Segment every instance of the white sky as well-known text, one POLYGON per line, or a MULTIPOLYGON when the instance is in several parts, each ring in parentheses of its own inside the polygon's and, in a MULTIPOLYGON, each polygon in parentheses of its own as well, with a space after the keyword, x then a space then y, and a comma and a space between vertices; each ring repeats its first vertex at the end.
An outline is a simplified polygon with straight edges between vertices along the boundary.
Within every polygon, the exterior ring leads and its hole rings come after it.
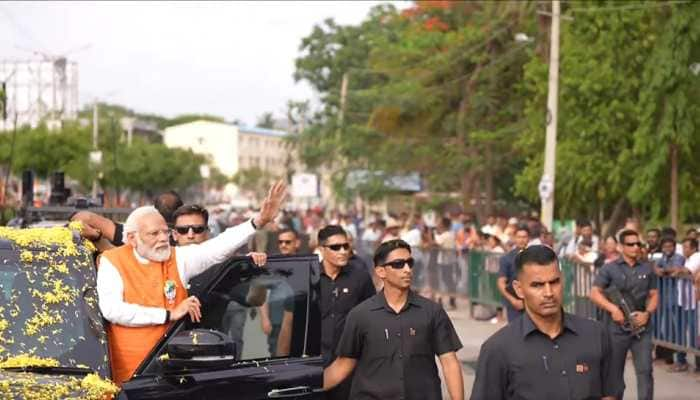
POLYGON ((355 24, 363 20, 371 7, 384 2, 375 1, 333 2, 226 2, 204 3, 162 2, 4 2, 0 3, 0 59, 38 59, 32 53, 18 48, 44 51, 54 55, 69 52, 68 58, 79 63, 79 86, 81 105, 97 96, 108 102, 118 103, 141 112, 153 112, 171 117, 183 113, 208 113, 218 115, 230 120, 237 118, 248 124, 254 124, 257 117, 264 112, 271 111, 277 116, 283 116, 287 100, 313 99, 312 89, 304 83, 295 84, 292 75, 301 39, 311 32, 313 25, 331 16, 340 24, 355 24), (75 52, 70 51, 87 45, 91 47, 75 52))

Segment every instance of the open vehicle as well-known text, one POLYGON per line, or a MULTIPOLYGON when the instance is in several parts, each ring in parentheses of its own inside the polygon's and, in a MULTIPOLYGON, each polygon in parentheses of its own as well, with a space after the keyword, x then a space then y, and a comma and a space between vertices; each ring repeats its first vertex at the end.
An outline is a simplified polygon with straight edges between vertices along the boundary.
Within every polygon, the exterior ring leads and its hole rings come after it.
POLYGON ((320 356, 319 267, 316 256, 270 257, 265 268, 255 267, 248 257, 235 257, 210 269, 190 282, 190 293, 199 297, 202 303, 203 321, 194 325, 187 317, 175 323, 140 366, 134 376, 119 390, 104 379, 110 377, 106 324, 99 312, 95 287, 96 272, 89 243, 83 242, 76 231, 65 228, 45 228, 23 229, 0 228, 0 293, 3 297, 0 325, 0 398, 102 399, 110 393, 117 399, 229 399, 255 400, 274 398, 305 399, 322 399, 322 360, 320 356), (266 310, 268 324, 263 323, 263 306, 266 310))

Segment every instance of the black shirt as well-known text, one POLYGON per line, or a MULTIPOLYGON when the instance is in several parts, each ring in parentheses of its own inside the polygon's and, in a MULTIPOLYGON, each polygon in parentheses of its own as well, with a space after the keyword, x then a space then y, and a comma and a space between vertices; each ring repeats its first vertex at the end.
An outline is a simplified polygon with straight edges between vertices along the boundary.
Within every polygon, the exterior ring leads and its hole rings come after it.
POLYGON ((593 285, 598 287, 604 290, 612 285, 616 286, 621 292, 625 292, 634 299, 634 307, 636 311, 644 311, 646 307, 646 301, 650 291, 657 288, 657 280, 653 268, 650 263, 637 261, 633 267, 629 266, 622 257, 614 261, 606 264, 598 270, 594 280, 593 285))
POLYGON ((354 308, 348 316, 346 326, 337 349, 338 356, 353 358, 357 360, 350 398, 354 400, 374 399, 389 400, 395 399, 420 400, 442 399, 440 382, 434 356, 459 350, 462 345, 449 318, 441 306, 412 292, 409 293, 407 303, 398 314, 388 306, 383 291, 354 308))
POLYGON ((346 317, 352 308, 376 294, 376 290, 366 269, 357 267, 352 262, 340 269, 339 273, 333 281, 322 269, 320 281, 321 291, 320 308, 322 321, 321 342, 321 350, 326 367, 335 359, 335 350, 344 328, 346 317))
POLYGON ((617 383, 610 379, 611 349, 610 335, 603 325, 595 321, 564 313, 562 332, 554 339, 539 331, 526 312, 523 315, 495 333, 483 344, 480 351, 474 384, 472 389, 471 400, 564 400, 597 399, 617 393, 616 387, 617 383))

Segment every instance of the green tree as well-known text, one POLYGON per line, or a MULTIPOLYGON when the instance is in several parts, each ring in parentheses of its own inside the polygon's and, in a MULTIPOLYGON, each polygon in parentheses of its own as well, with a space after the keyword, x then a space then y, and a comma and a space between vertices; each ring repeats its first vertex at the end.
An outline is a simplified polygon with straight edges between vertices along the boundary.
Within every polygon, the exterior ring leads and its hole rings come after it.
POLYGON ((264 198, 270 183, 274 178, 272 175, 258 167, 253 167, 246 169, 242 169, 237 172, 232 179, 232 182, 237 185, 240 190, 252 193, 256 201, 257 200, 264 198))
MULTIPOLYGON (((90 174, 85 172, 83 167, 87 162, 89 150, 89 134, 86 129, 82 129, 75 125, 70 125, 58 131, 53 132, 48 130, 44 124, 33 130, 26 126, 18 129, 12 168, 12 172, 18 175, 25 170, 33 170, 41 178, 47 178, 52 172, 64 170, 83 183, 89 178, 90 174)), ((3 158, 9 161, 9 151, 6 159, 3 151, 3 158)))
POLYGON ((232 182, 232 178, 222 172, 217 168, 213 166, 210 166, 210 174, 208 179, 208 183, 217 189, 221 189, 227 184, 232 182))
MULTIPOLYGON (((697 77, 692 76, 688 67, 694 51, 698 51, 697 27, 690 22, 697 14, 698 4, 670 4, 666 7, 627 9, 617 2, 580 2, 575 5, 591 12, 574 13, 574 22, 563 21, 562 27, 560 68, 555 210, 557 216, 593 216, 601 223, 619 224, 621 218, 632 213, 659 221, 668 213, 670 149, 679 144, 681 160, 687 172, 680 179, 684 194, 690 201, 696 197, 690 190, 697 165, 690 155, 697 153, 697 147, 690 139, 698 117, 697 105, 697 77)), ((525 108, 526 128, 515 146, 527 157, 527 164, 517 176, 516 191, 536 203, 538 197, 537 187, 542 171, 548 67, 547 59, 534 56, 525 68, 522 90, 528 100, 525 108)), ((686 216, 693 202, 689 201, 684 209, 686 216)))
POLYGON ((135 139, 134 145, 120 147, 116 153, 121 161, 113 163, 114 152, 106 152, 104 165, 105 169, 103 185, 110 188, 127 188, 150 196, 156 193, 171 189, 181 191, 201 182, 200 166, 207 162, 203 156, 195 154, 190 150, 175 148, 169 148, 162 144, 146 142, 140 139, 135 139), (113 169, 116 164, 118 169, 113 169))
POLYGON ((633 137, 633 147, 622 155, 627 160, 644 160, 636 170, 638 175, 629 189, 629 195, 632 202, 644 207, 649 219, 670 221, 675 228, 690 215, 698 215, 696 207, 700 200, 696 187, 700 184, 700 160, 697 156, 700 146, 697 133, 700 126, 700 76, 691 70, 691 64, 700 60, 700 3, 683 4, 659 10, 652 21, 664 22, 656 34, 650 59, 644 63, 639 100, 640 124, 633 137))
POLYGON ((258 117, 258 119, 256 123, 256 127, 270 129, 274 129, 275 127, 275 123, 273 113, 269 112, 264 113, 258 117))
MULTIPOLYGON (((522 160, 510 145, 521 128, 523 97, 516 95, 522 67, 529 59, 530 51, 513 39, 515 32, 532 32, 535 28, 531 17, 535 5, 527 3, 421 2, 400 14, 391 6, 376 7, 360 26, 338 26, 331 19, 318 27, 302 43, 303 56, 298 59, 296 77, 306 80, 320 92, 324 106, 312 125, 299 138, 300 155, 309 165, 336 164, 338 159, 348 160, 338 173, 338 191, 345 187, 343 178, 350 170, 363 169, 393 174, 417 171, 425 178, 431 191, 462 191, 467 207, 485 191, 487 208, 492 205, 496 192, 513 199, 513 195, 505 184, 522 160), (344 74, 349 81, 346 105, 341 117, 340 85, 344 74)), ((382 180, 365 186, 375 195, 381 196, 382 180)))

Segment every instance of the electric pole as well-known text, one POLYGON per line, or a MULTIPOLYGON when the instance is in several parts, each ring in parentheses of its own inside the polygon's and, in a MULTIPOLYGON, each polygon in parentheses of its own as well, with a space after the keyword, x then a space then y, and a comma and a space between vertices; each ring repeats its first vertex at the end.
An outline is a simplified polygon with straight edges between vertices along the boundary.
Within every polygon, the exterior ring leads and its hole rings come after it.
MULTIPOLYGON (((96 166, 100 164, 97 159, 99 154, 98 147, 98 104, 96 99, 93 108, 93 134, 92 138, 93 142, 93 151, 91 154, 91 162, 96 166)), ((92 198, 95 199, 97 198, 97 168, 95 168, 94 173, 92 185, 92 198)))
POLYGON ((544 171, 539 186, 539 190, 542 203, 541 214, 541 222, 550 230, 552 230, 554 205, 555 187, 556 152, 557 121, 558 103, 558 83, 560 20, 560 0, 552 0, 552 6, 550 52, 550 57, 546 123, 546 136, 544 166, 544 171))
POLYGON ((341 85, 340 100, 339 122, 339 126, 342 127, 343 122, 344 118, 344 114, 346 105, 346 100, 348 83, 349 77, 347 72, 343 74, 341 85))

